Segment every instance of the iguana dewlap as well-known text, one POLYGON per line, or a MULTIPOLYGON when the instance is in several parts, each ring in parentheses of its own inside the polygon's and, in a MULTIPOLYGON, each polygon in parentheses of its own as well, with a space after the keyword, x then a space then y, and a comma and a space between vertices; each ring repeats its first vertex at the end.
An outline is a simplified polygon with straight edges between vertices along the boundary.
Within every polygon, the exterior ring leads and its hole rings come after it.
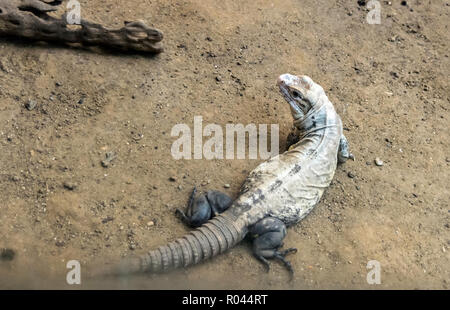
POLYGON ((338 161, 342 162, 353 156, 348 152, 348 144, 342 133, 342 122, 321 86, 315 83, 307 76, 299 77, 285 73, 279 77, 277 83, 291 109, 298 142, 290 146, 289 150, 262 163, 251 172, 243 185, 240 195, 226 211, 214 217, 198 228, 192 231, 185 236, 140 256, 123 261, 116 272, 122 273, 139 272, 158 272, 193 264, 212 257, 229 249, 242 240, 249 232, 254 238, 253 249, 255 256, 267 265, 266 258, 279 258, 292 271, 290 264, 284 259, 285 255, 294 250, 278 251, 286 234, 286 227, 295 224, 306 216, 318 203, 325 190, 331 183, 338 161))

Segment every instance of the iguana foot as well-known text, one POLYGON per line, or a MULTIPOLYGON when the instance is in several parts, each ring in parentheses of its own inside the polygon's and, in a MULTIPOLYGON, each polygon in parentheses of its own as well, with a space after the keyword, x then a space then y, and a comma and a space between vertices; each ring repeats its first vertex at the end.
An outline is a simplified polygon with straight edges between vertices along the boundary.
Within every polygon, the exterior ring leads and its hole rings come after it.
POLYGON ((195 186, 190 196, 186 212, 184 212, 180 209, 176 209, 176 212, 186 224, 192 227, 198 227, 204 224, 210 219, 215 216, 223 212, 230 207, 232 203, 232 199, 227 194, 217 191, 209 191, 205 194, 200 195, 195 198, 196 192, 196 188, 195 186))
POLYGON ((286 226, 281 220, 272 217, 268 217, 261 220, 251 227, 250 233, 254 239, 253 244, 253 253, 256 258, 263 263, 263 264, 268 272, 271 268, 267 259, 276 259, 280 260, 290 273, 290 280, 293 279, 294 272, 290 262, 285 259, 285 256, 291 253, 296 253, 298 249, 292 248, 280 251, 279 249, 283 246, 283 240, 286 235, 286 226))
POLYGON ((338 162, 340 163, 344 163, 349 159, 355 160, 354 155, 350 153, 349 149, 349 145, 347 140, 345 136, 343 135, 342 135, 340 140, 338 154, 338 162))

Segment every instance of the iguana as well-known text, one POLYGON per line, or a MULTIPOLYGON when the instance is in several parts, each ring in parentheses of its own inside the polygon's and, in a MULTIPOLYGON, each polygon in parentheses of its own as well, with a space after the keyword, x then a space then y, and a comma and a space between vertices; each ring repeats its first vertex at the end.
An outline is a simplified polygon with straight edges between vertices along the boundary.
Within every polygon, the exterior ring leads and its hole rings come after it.
POLYGON ((289 136, 288 143, 292 144, 287 151, 262 163, 251 172, 243 184, 239 197, 233 201, 225 194, 213 191, 195 198, 195 189, 190 198, 187 215, 180 210, 176 211, 192 226, 200 226, 185 236, 140 256, 124 259, 114 271, 121 274, 137 272, 160 272, 197 263, 224 252, 243 240, 246 235, 253 237, 253 254, 269 269, 268 259, 274 258, 280 260, 292 274, 293 270, 290 263, 284 258, 288 253, 297 252, 294 248, 281 250, 283 240, 286 235, 286 228, 302 220, 318 203, 325 190, 331 183, 338 162, 344 162, 354 156, 349 153, 348 144, 343 132, 341 120, 321 86, 307 76, 296 76, 284 73, 278 79, 277 83, 282 94, 289 105, 294 121, 295 132, 289 136))

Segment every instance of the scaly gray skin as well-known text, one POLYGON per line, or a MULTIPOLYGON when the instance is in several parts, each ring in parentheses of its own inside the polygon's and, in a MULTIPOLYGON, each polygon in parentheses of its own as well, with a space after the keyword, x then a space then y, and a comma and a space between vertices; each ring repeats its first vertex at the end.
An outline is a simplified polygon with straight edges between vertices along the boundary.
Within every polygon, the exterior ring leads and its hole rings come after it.
MULTIPOLYGON (((210 258, 231 248, 242 240, 249 233, 253 238, 253 254, 268 267, 267 258, 280 259, 292 274, 291 264, 284 258, 286 254, 297 251, 294 249, 279 251, 286 233, 286 227, 295 224, 305 217, 317 204, 325 190, 331 183, 338 161, 342 162, 354 157, 349 153, 347 141, 342 133, 342 122, 321 86, 315 83, 307 76, 299 77, 286 74, 280 76, 277 83, 281 92, 290 106, 296 133, 290 136, 291 143, 297 142, 290 146, 289 150, 262 163, 251 172, 243 185, 240 195, 225 212, 209 219, 211 212, 208 208, 214 209, 215 199, 198 198, 193 205, 195 191, 191 196, 190 205, 194 209, 187 212, 199 223, 199 215, 204 214, 204 224, 183 237, 140 256, 123 261, 115 272, 120 274, 136 272, 160 272, 179 267, 184 267, 210 258)), ((191 221, 183 212, 179 211, 186 220, 191 221)))

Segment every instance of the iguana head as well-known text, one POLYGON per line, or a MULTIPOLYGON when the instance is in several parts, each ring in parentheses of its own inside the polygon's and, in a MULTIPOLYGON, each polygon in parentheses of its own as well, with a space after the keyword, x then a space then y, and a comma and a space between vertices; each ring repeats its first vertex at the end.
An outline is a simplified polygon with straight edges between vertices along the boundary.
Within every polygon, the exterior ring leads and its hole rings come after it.
POLYGON ((314 82, 309 76, 297 76, 289 74, 284 74, 279 77, 277 83, 281 92, 290 106, 292 115, 295 120, 303 118, 311 109, 318 105, 321 97, 325 93, 322 87, 314 82))

